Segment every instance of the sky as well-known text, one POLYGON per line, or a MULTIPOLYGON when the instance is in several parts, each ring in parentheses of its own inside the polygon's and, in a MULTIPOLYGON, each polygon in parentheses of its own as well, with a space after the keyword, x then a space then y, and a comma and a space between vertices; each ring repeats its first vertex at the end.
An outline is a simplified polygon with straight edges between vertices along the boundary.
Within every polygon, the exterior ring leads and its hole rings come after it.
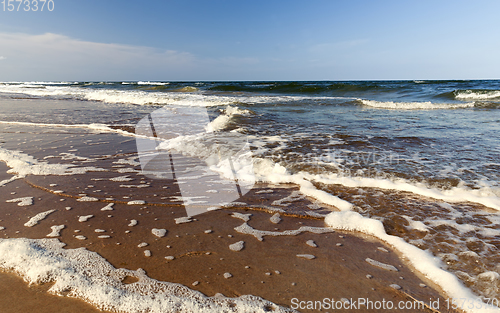
MULTIPOLYGON (((38 11, 26 11, 25 1, 17 12, 19 2, 13 1, 14 11, 8 11, 9 0, 0 3, 0 81, 212 81, 259 80, 264 81, 287 80, 393 80, 416 79, 500 79, 500 1, 426 1, 333 1, 275 1, 271 0, 263 1, 202 1, 56 0, 52 0, 53 11, 40 11, 41 1, 38 11)), ((33 8, 35 0, 28 0, 33 8)))

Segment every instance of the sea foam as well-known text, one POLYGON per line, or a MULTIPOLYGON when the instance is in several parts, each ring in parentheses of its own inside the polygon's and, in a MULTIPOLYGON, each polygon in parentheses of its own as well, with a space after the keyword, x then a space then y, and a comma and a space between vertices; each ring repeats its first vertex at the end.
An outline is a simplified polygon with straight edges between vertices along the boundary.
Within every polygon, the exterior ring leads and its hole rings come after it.
POLYGON ((433 103, 428 101, 426 102, 398 102, 386 101, 388 102, 369 100, 359 100, 363 105, 375 108, 385 109, 408 110, 423 110, 446 109, 471 108, 474 107, 474 103, 433 103))
POLYGON ((77 167, 72 164, 50 164, 44 161, 40 161, 29 155, 21 152, 8 150, 0 147, 0 160, 5 162, 7 166, 11 168, 7 173, 17 174, 16 177, 21 178, 30 175, 67 175, 84 174, 91 171, 106 171, 105 169, 93 167, 77 167))
POLYGON ((371 235, 389 244, 401 253, 403 257, 409 261, 413 267, 427 278, 439 285, 449 298, 460 299, 465 299, 471 303, 482 303, 481 309, 471 309, 467 307, 462 308, 467 312, 500 312, 500 309, 482 302, 481 298, 477 297, 459 281, 457 277, 441 268, 443 266, 440 259, 408 243, 401 238, 387 234, 382 223, 380 221, 361 216, 358 212, 346 211, 344 212, 334 212, 329 214, 325 219, 325 223, 330 227, 337 230, 342 230, 355 231, 371 235))
POLYGON ((478 100, 487 100, 491 99, 500 98, 500 90, 458 90, 454 92, 457 99, 478 100))
POLYGON ((116 269, 97 253, 89 251, 83 248, 75 249, 63 249, 65 244, 56 239, 0 239, 0 268, 12 270, 21 275, 26 282, 37 284, 55 282, 47 292, 58 295, 68 292, 67 296, 79 298, 103 310, 115 311, 131 313, 148 312, 154 313, 173 312, 251 312, 268 312, 270 308, 274 312, 292 312, 292 310, 282 307, 256 296, 247 295, 236 298, 227 298, 223 296, 213 297, 208 297, 199 292, 179 284, 159 281, 150 278, 141 270, 134 271, 122 268, 116 269), (134 277, 139 280, 133 284, 126 284, 122 282, 127 276, 134 277))
POLYGON ((338 184, 349 187, 369 187, 405 191, 424 196, 449 202, 464 202, 468 201, 481 204, 493 209, 500 211, 500 197, 490 189, 481 189, 475 190, 464 187, 454 187, 448 190, 443 190, 435 188, 431 188, 421 183, 411 183, 402 179, 391 180, 387 179, 363 177, 347 177, 336 174, 319 175, 307 174, 302 174, 308 179, 327 184, 338 184))

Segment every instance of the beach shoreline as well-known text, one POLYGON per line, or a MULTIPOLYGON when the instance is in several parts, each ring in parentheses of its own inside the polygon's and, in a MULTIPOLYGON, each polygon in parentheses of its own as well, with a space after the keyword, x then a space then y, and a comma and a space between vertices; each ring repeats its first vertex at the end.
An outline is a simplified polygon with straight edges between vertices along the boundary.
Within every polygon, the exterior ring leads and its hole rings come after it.
MULTIPOLYGON (((385 244, 368 236, 326 228, 323 219, 333 208, 322 206, 299 194, 297 185, 260 184, 232 206, 199 215, 184 223, 179 223, 186 214, 180 202, 164 197, 179 194, 173 181, 156 181, 140 176, 140 165, 129 160, 135 157, 128 139, 123 141, 120 136, 103 134, 106 147, 115 147, 117 153, 108 153, 100 158, 95 156, 103 154, 102 144, 88 147, 83 158, 93 158, 92 166, 109 170, 88 171, 84 174, 28 176, 10 182, 1 187, 1 199, 0 226, 6 227, 0 233, 4 239, 22 238, 45 239, 54 225, 64 225, 57 239, 65 244, 64 250, 84 248, 96 252, 115 268, 143 269, 148 277, 160 281, 178 283, 211 297, 221 294, 231 298, 249 294, 260 297, 283 307, 306 306, 307 301, 319 301, 363 298, 372 301, 413 302, 417 300, 427 304, 438 299, 442 305, 446 299, 427 281, 423 281, 385 244), (118 173, 112 171, 122 169, 125 164, 136 171, 127 170, 136 187, 124 188, 125 182, 113 181, 118 173), (24 226, 34 215, 49 210, 55 210, 31 227, 24 226), (30 196, 32 203, 21 207, 20 202, 11 200, 30 196), (152 233, 152 229, 166 229, 165 236, 158 237, 152 233), (230 247, 238 242, 243 242, 241 251, 230 247), (308 227, 320 233, 308 231, 295 232, 302 227, 308 227), (144 204, 129 204, 129 201, 146 199, 144 204), (249 226, 247 234, 240 227, 245 224, 249 226), (292 233, 285 235, 275 235, 287 231, 292 233), (118 139, 119 145, 113 144, 118 139)), ((2 273, 2 279, 21 291, 4 304, 7 311, 10 301, 30 307, 49 302, 56 307, 80 307, 76 301, 48 295, 38 296, 49 288, 35 284, 28 288, 10 274, 2 273)), ((60 153, 61 149, 52 147, 34 154, 38 157, 52 155, 51 149, 60 153)), ((89 160, 68 158, 72 165, 89 160)), ((97 138, 99 134, 77 135, 97 138)), ((429 312, 429 307, 424 306, 420 312, 429 312)), ((3 174, 2 180, 14 174, 3 174)), ((52 133, 46 140, 54 140, 52 133)), ((2 171, 9 168, 2 163, 2 171)), ((305 309, 300 312, 317 312, 305 309)), ((448 312, 440 307, 439 312, 448 312)))

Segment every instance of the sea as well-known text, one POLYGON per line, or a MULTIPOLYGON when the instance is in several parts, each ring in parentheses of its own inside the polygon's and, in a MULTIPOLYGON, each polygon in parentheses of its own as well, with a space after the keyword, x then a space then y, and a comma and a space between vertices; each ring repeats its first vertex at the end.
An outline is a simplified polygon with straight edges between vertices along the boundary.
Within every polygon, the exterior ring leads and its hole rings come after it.
MULTIPOLYGON (((211 131, 236 135, 244 139, 253 163, 252 182, 299 185, 304 194, 318 203, 326 203, 344 212, 354 212, 362 217, 359 221, 374 220, 382 223, 386 234, 399 238, 437 260, 438 267, 452 274, 468 290, 486 302, 500 298, 500 80, 407 80, 403 81, 249 81, 186 82, 152 81, 87 82, 0 82, 0 125, 71 126, 148 137, 137 125, 157 112, 190 112, 194 114, 206 113, 208 124, 200 128, 200 119, 169 120, 170 135, 164 138, 169 147, 194 155, 207 155, 206 145, 198 145, 188 129, 206 130, 209 124, 211 131)), ((362 232, 367 230, 362 227, 350 227, 362 232)))

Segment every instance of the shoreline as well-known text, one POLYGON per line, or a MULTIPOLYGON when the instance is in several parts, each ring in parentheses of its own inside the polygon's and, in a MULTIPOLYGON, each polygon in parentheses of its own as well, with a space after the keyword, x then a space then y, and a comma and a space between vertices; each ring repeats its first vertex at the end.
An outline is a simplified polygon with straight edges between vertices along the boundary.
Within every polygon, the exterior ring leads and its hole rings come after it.
MULTIPOLYGON (((66 228, 62 230, 60 239, 68 245, 64 249, 84 248, 96 252, 117 268, 124 267, 133 270, 143 268, 149 277, 160 280, 179 283, 210 296, 220 293, 231 298, 247 294, 258 296, 282 306, 291 306, 294 298, 304 301, 317 301, 326 298, 365 298, 380 301, 387 299, 394 301, 405 301, 439 299, 442 304, 446 300, 427 282, 423 281, 385 244, 373 239, 350 232, 333 231, 325 234, 302 233, 295 236, 265 236, 262 242, 253 236, 233 231, 244 222, 231 216, 234 212, 253 215, 248 223, 252 228, 267 231, 279 231, 295 229, 301 226, 324 227, 323 220, 282 215, 279 224, 269 223, 272 213, 242 208, 223 209, 199 216, 196 221, 177 225, 171 215, 178 216, 175 206, 165 212, 167 207, 115 204, 113 211, 100 211, 107 203, 95 202, 79 202, 71 198, 61 201, 59 196, 52 194, 49 200, 57 210, 36 226, 26 230, 29 234, 15 233, 32 214, 9 215, 17 220, 19 227, 13 225, 2 232, 9 237, 45 238, 52 225, 64 220, 66 228), (164 238, 156 238, 150 232, 158 223, 157 218, 168 232, 164 238), (374 266, 366 262, 367 258, 395 266, 399 270, 395 272, 374 266), (77 212, 95 216, 84 223, 78 222, 77 218, 69 218, 77 212), (113 238, 99 240, 93 230, 104 228, 113 238), (245 248, 238 253, 227 248, 237 241, 245 241, 245 248), (114 220, 122 219, 123 223, 107 224, 106 217, 110 212, 114 220), (315 255, 315 259, 311 260, 295 257, 299 253, 315 255), (127 223, 134 218, 140 221, 138 225, 129 228, 127 223), (305 243, 311 239, 319 247, 313 248, 305 243), (234 276, 228 280, 222 276, 228 271, 234 276), (394 290, 390 284, 399 284, 403 290, 394 290), (82 234, 89 239, 81 241, 74 237, 82 234), (166 255, 172 255, 176 258, 171 261, 164 261, 166 255), (143 241, 149 245, 143 249, 136 246, 143 241), (145 248, 152 252, 150 258, 144 255, 145 248), (166 264, 175 265, 173 269, 168 269, 166 264), (214 230, 209 235, 204 232, 209 229, 214 230), (68 211, 64 209, 68 205, 73 208, 68 211), (144 218, 145 214, 156 218, 144 218), (421 283, 430 287, 420 287, 421 283), (77 228, 80 232, 74 233, 77 228)), ((20 190, 32 188, 20 180, 9 184, 4 189, 20 190)), ((28 207, 33 213, 47 207, 43 199, 28 207)), ((281 198, 294 189, 276 190, 273 196, 281 198)), ((36 193, 30 191, 36 198, 45 192, 39 189, 36 193)), ((30 305, 30 299, 22 299, 23 304, 30 305)), ((301 310, 301 312, 316 312, 316 310, 301 310)), ((8 222, 3 216, 1 223, 8 222)), ((421 312, 429 312, 428 307, 421 312)))
MULTIPOLYGON (((84 248, 97 253, 111 266, 136 271, 142 268, 148 277, 155 280, 182 284, 209 297, 219 294, 232 298, 250 294, 284 307, 292 306, 292 299, 303 301, 318 301, 323 299, 364 298, 373 301, 391 300, 412 302, 416 299, 425 303, 438 298, 443 305, 445 299, 430 283, 422 280, 385 243, 352 232, 325 230, 324 216, 333 211, 298 193, 298 186, 261 184, 257 185, 233 206, 195 216, 188 223, 176 223, 187 214, 179 199, 179 189, 172 181, 151 179, 140 175, 140 163, 134 161, 135 142, 115 134, 98 134, 81 131, 74 133, 53 133, 48 132, 39 134, 11 133, 12 138, 20 137, 40 140, 42 148, 31 147, 23 152, 40 160, 75 166, 91 166, 106 171, 86 171, 81 174, 28 176, 10 182, 0 188, 0 227, 0 238, 20 238, 43 239, 50 233, 53 226, 64 225, 56 239, 66 244, 62 251, 84 248), (49 210, 54 210, 32 227, 24 226, 33 216, 49 210), (33 203, 24 205, 19 201, 12 200, 29 197, 33 203), (165 236, 156 236, 152 229, 165 229, 165 236), (241 250, 230 248, 238 242, 244 242, 241 250), (134 200, 144 200, 145 204, 127 204, 134 200), (310 230, 297 232, 302 226, 310 230)), ((20 296, 11 300, 27 306, 36 306, 37 298, 24 298, 20 296)), ((2 161, 0 166, 2 180, 13 176, 5 173, 8 168, 2 161)), ((34 286, 27 289, 29 294, 41 290, 34 286)), ((133 285, 136 281, 122 280, 124 286, 133 285)), ((60 307, 69 305, 62 296, 60 307)), ((420 312, 429 312, 430 308, 422 308, 420 312)), ((317 312, 317 310, 299 310, 303 312, 317 312)), ((28 126, 17 127, 29 131, 28 126)), ((449 312, 441 307, 439 312, 449 312)))

